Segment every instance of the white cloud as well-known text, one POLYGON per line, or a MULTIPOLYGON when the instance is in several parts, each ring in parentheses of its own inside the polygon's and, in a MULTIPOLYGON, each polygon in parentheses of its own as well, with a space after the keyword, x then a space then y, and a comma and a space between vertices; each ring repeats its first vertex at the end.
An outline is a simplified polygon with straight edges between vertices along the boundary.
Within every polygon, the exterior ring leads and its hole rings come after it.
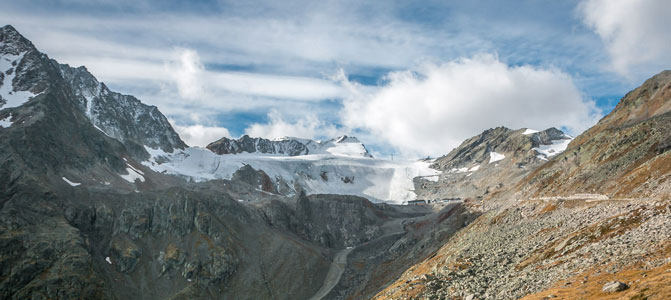
POLYGON ((212 127, 200 125, 183 126, 173 125, 174 128, 187 145, 192 146, 196 146, 203 147, 223 137, 231 137, 231 136, 227 128, 221 127, 212 127))
POLYGON ((671 1, 665 0, 588 0, 582 2, 578 8, 583 17, 583 21, 597 33, 604 42, 612 60, 612 68, 617 72, 628 77, 633 77, 639 75, 648 77, 662 70, 671 66, 671 52, 669 48, 671 40, 671 1))
POLYGON ((514 128, 531 127, 541 129, 552 127, 566 127, 574 134, 579 133, 595 123, 601 115, 593 101, 585 101, 569 76, 561 71, 527 66, 509 67, 490 54, 467 59, 462 59, 442 64, 427 64, 416 70, 389 73, 387 84, 376 91, 362 91, 360 86, 344 81, 344 85, 352 91, 352 96, 345 100, 342 115, 345 126, 367 130, 381 141, 388 143, 406 156, 444 155, 469 137, 479 133, 485 129, 500 126, 514 128))
POLYGON ((256 123, 245 129, 245 133, 253 137, 276 138, 288 136, 294 137, 315 139, 316 138, 325 137, 329 138, 338 135, 338 130, 333 124, 329 124, 320 120, 315 114, 309 114, 292 122, 286 121, 278 111, 272 110, 268 115, 269 122, 265 124, 256 123))
POLYGON ((196 51, 191 49, 179 49, 176 54, 178 58, 167 70, 173 79, 177 87, 179 94, 182 98, 191 100, 195 99, 202 98, 204 94, 204 90, 202 82, 202 77, 204 72, 204 68, 196 51))

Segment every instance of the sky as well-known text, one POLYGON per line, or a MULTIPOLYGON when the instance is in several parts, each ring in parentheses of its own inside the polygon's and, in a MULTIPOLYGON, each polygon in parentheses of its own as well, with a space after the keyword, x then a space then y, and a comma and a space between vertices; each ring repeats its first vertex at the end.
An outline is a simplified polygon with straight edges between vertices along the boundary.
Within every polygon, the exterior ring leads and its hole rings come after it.
POLYGON ((269 138, 291 136, 324 140, 345 134, 356 136, 378 157, 394 156, 409 158, 444 155, 470 137, 492 127, 547 129, 554 126, 576 136, 607 114, 627 92, 660 71, 671 68, 671 0, 496 1, 231 1, 219 0, 169 1, 107 0, 0 0, 0 23, 12 25, 50 57, 73 66, 83 66, 113 90, 138 97, 147 104, 155 105, 168 117, 187 144, 201 147, 224 136, 236 138, 244 134, 269 138))

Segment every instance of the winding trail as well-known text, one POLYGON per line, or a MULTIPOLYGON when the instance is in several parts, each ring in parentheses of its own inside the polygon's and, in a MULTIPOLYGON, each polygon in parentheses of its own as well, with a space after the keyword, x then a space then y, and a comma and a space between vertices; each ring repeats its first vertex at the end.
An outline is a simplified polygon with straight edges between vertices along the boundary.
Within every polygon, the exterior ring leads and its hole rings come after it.
POLYGON ((346 265, 347 261, 347 257, 349 253, 354 249, 352 248, 348 248, 338 252, 333 261, 331 265, 328 273, 321 287, 314 296, 311 297, 310 300, 320 300, 328 294, 335 286, 339 282, 346 265))
MULTIPOLYGON (((314 296, 313 296, 308 300, 321 300, 337 285, 345 269, 348 254, 356 248, 354 247, 349 247, 337 253, 332 263, 325 279, 321 287, 314 296)), ((392 235, 404 233, 405 232, 403 222, 408 219, 400 218, 388 222, 382 225, 383 235, 377 239, 361 244, 363 245, 392 235)))

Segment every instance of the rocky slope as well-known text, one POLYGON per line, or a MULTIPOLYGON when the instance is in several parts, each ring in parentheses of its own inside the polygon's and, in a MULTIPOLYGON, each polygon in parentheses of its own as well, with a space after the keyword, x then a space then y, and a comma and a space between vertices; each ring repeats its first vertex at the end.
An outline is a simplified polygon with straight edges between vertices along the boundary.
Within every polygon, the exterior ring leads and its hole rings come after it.
POLYGON ((660 274, 671 264, 671 236, 667 229, 671 221, 671 208, 666 179, 671 169, 665 161, 669 158, 664 146, 668 141, 668 104, 671 100, 669 90, 670 72, 665 70, 625 96, 614 110, 595 126, 573 140, 565 151, 551 158, 506 191, 481 200, 469 199, 467 206, 475 210, 487 210, 484 214, 457 234, 430 258, 410 268, 400 277, 376 295, 375 299, 515 299, 523 297, 530 299, 666 299, 670 294, 666 288, 671 280, 660 274))
POLYGON ((563 153, 531 174, 524 181, 524 194, 532 197, 569 195, 576 193, 592 193, 603 194, 613 198, 642 197, 668 197, 671 193, 671 155, 669 151, 671 143, 671 71, 663 71, 646 81, 638 88, 630 92, 621 100, 613 111, 588 130, 576 138, 563 153))
POLYGON ((571 137, 556 128, 550 128, 541 132, 529 129, 522 129, 514 130, 502 127, 487 130, 480 134, 466 140, 459 146, 446 155, 435 160, 431 166, 443 172, 437 181, 427 180, 420 178, 415 178, 415 191, 420 199, 445 199, 456 198, 487 199, 506 191, 532 171, 544 164, 549 159, 563 151, 567 144, 571 141, 571 137))

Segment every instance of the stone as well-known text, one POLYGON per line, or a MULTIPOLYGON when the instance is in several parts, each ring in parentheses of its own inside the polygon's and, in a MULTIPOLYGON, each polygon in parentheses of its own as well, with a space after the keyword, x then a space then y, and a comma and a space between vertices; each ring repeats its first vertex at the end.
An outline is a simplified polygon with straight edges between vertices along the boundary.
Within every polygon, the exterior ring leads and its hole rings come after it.
POLYGON ((618 281, 614 281, 606 283, 603 287, 602 291, 607 293, 620 292, 625 290, 629 288, 630 287, 626 284, 618 281))

